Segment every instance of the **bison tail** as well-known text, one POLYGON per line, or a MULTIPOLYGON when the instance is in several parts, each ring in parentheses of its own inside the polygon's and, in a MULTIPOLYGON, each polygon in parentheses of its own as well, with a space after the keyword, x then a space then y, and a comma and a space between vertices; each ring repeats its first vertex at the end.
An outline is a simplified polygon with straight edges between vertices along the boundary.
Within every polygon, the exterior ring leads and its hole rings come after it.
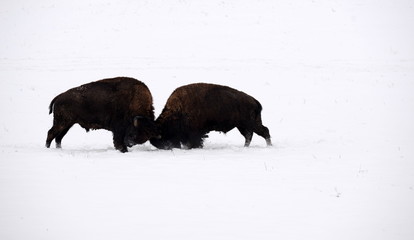
POLYGON ((51 102, 49 106, 49 113, 50 115, 53 111, 53 107, 55 102, 57 98, 56 96, 51 102))

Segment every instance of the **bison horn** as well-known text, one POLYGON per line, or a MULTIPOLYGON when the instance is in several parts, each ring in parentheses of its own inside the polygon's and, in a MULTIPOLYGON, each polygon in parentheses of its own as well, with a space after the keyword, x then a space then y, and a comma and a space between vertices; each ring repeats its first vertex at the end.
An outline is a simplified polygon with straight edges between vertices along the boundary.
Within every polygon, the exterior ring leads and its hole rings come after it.
POLYGON ((138 127, 138 123, 139 119, 143 119, 145 117, 141 116, 135 116, 133 121, 134 127, 138 127))

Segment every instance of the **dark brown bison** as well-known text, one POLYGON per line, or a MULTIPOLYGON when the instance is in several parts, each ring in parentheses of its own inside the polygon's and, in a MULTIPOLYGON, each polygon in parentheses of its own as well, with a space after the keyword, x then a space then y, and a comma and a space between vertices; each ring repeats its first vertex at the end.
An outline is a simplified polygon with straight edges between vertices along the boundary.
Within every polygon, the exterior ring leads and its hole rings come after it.
POLYGON ((152 96, 149 90, 145 84, 133 78, 119 77, 92 82, 71 89, 59 95, 52 100, 49 107, 49 114, 54 113, 53 127, 48 132, 46 143, 46 147, 50 147, 52 140, 55 139, 56 147, 60 149, 62 139, 72 126, 77 123, 88 131, 91 129, 105 129, 113 132, 113 140, 115 148, 122 152, 127 152, 127 146, 130 147, 136 144, 142 144, 152 137, 156 137, 156 130, 154 122, 154 112, 152 96))
POLYGON ((213 130, 226 133, 236 127, 245 138, 245 147, 249 146, 254 132, 264 138, 269 146, 271 145, 271 139, 268 128, 262 125, 261 115, 262 107, 260 103, 254 98, 242 92, 226 86, 202 83, 197 83, 184 86, 177 88, 170 96, 162 112, 155 122, 162 138, 154 139, 150 139, 151 144, 158 148, 163 149, 180 148, 182 144, 185 148, 198 148, 203 147, 203 139, 209 136, 205 135, 213 130))

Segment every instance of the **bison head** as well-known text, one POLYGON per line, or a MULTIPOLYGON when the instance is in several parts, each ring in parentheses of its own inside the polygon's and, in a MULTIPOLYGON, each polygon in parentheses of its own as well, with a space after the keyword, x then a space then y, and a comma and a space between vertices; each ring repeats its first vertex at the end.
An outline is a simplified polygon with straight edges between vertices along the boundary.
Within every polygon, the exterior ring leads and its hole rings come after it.
POLYGON ((125 138, 125 143, 128 147, 132 147, 133 145, 146 143, 145 142, 148 140, 152 138, 159 138, 158 130, 157 129, 154 120, 141 116, 138 116, 134 117, 131 125, 127 128, 125 138))

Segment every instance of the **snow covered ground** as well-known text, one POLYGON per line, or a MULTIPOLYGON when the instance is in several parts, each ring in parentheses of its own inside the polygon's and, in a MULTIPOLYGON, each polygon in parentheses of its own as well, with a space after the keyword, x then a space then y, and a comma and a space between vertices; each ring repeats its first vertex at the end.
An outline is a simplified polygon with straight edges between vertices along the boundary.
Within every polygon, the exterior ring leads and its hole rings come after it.
POLYGON ((0 80, 2 84, 0 92, 0 239, 296 239, 412 239, 414 235, 414 68, 414 2, 401 0, 295 1, 246 0, 238 1, 109 1, 87 0, 56 1, 48 0, 7 1, 0 2, 0 80), (78 126, 72 128, 62 142, 63 149, 45 148, 46 133, 52 124, 52 116, 48 114, 48 105, 54 96, 72 87, 92 81, 115 76, 135 77, 145 82, 153 93, 156 116, 160 113, 167 98, 176 87, 193 82, 209 82, 232 86, 257 98, 263 104, 262 121, 270 129, 274 147, 266 147, 263 139, 255 135, 250 148, 243 148, 244 139, 236 130, 227 134, 211 133, 203 149, 163 151, 155 149, 149 143, 131 148, 125 155, 113 149, 111 132, 100 130, 87 133, 78 126))

